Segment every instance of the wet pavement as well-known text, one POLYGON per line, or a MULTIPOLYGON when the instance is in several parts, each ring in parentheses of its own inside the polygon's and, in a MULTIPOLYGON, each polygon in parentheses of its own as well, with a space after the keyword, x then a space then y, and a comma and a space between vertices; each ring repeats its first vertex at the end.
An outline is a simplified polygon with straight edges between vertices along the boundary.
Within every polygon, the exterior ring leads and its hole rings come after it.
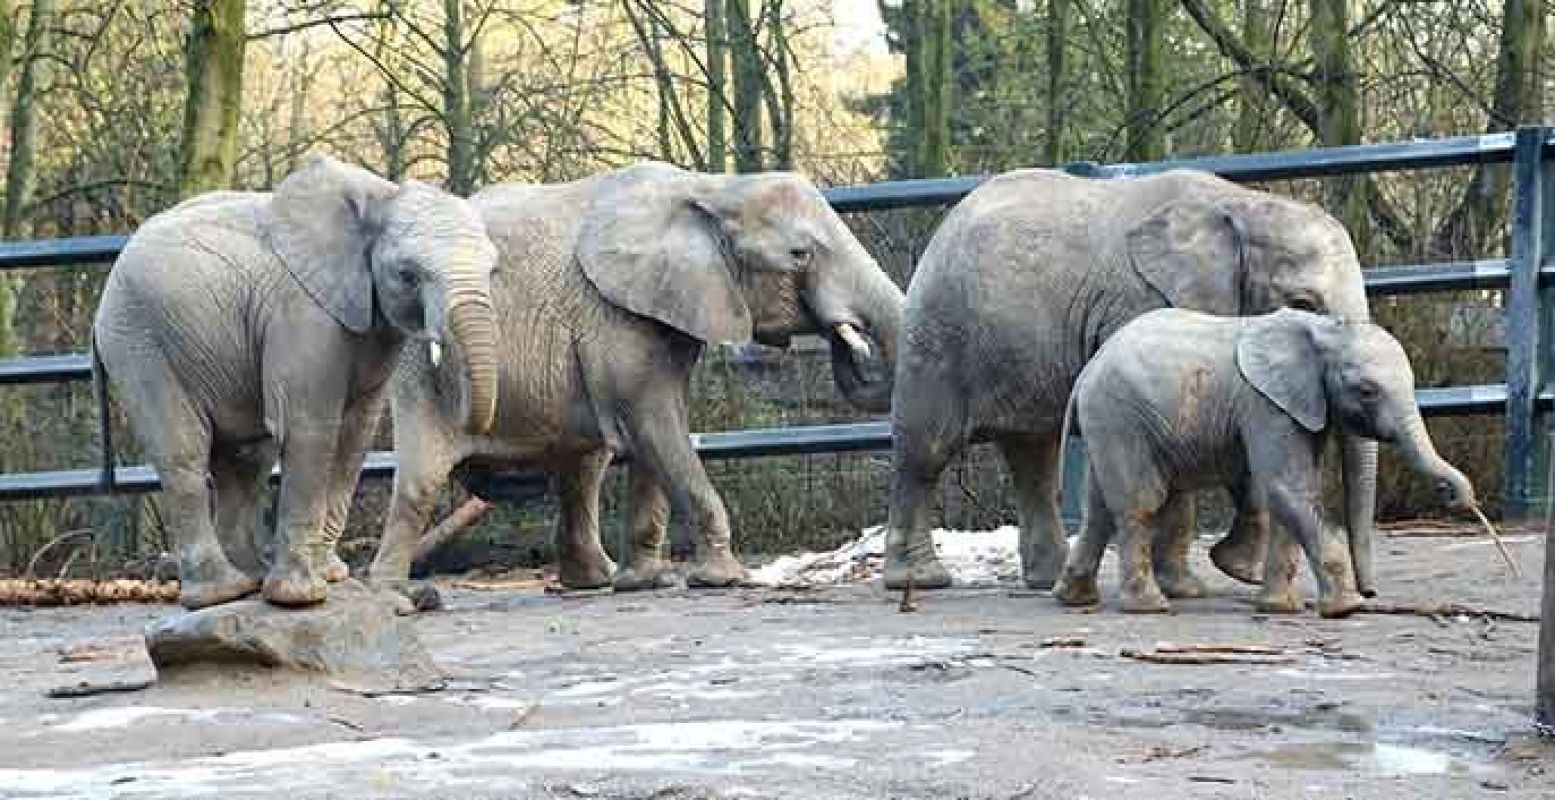
MULTIPOLYGON (((399 797, 800 798, 1555 797, 1555 748, 1528 735, 1537 625, 1478 617, 1363 615, 1339 621, 1254 614, 1248 588, 1213 574, 1197 553, 1213 597, 1181 603, 1170 617, 1127 616, 1115 611, 1110 580, 1102 584, 1107 605, 1094 614, 1066 610, 1044 595, 996 586, 920 594, 918 613, 901 613, 876 582, 815 588, 560 597, 539 592, 445 589, 449 610, 418 616, 415 625, 451 676, 442 692, 371 697, 269 674, 211 674, 139 692, 54 701, 43 694, 61 683, 150 677, 138 630, 171 607, 0 610, 0 797, 399 797), (1267 646, 1283 654, 1278 663, 1154 664, 1124 658, 1123 649, 1152 649, 1162 642, 1267 646)), ((1540 538, 1509 536, 1524 577, 1514 579, 1477 540, 1443 537, 1386 539, 1379 557, 1381 585, 1390 604, 1448 602, 1521 614, 1537 609, 1540 538)))

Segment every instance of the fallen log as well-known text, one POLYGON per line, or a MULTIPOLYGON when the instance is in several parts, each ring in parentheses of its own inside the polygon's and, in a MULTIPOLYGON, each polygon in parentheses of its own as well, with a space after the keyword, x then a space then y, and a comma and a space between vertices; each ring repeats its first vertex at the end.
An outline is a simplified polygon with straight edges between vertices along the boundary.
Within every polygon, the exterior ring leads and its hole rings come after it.
POLYGON ((492 504, 478 497, 471 497, 420 538, 415 547, 412 556, 412 564, 419 563, 425 560, 464 529, 478 521, 492 508, 492 504))
POLYGON ((1541 615, 1476 608, 1459 604, 1423 605, 1393 604, 1366 602, 1355 613, 1420 616, 1430 618, 1443 618, 1459 616, 1479 617, 1501 621, 1540 623, 1541 615))
POLYGON ((1257 654, 1233 652, 1170 652, 1124 649, 1119 652, 1122 657, 1152 663, 1174 665, 1252 664, 1270 665, 1292 663, 1296 657, 1286 654, 1257 654))
POLYGON ((127 603, 173 603, 179 601, 179 584, 173 581, 62 579, 0 579, 0 606, 52 606, 127 603))

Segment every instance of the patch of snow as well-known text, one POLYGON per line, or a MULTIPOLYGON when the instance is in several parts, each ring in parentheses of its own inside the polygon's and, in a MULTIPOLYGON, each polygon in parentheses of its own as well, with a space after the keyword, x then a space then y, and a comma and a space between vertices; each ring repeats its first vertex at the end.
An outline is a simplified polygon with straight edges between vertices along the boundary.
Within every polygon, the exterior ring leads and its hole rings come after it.
POLYGON ((125 727, 150 717, 169 716, 181 717, 183 722, 212 722, 222 713, 242 713, 241 711, 219 709, 207 710, 166 708, 139 706, 127 706, 88 710, 70 721, 53 726, 54 731, 75 732, 125 727))
MULTIPOLYGON (((759 568, 750 571, 750 579, 754 584, 778 587, 795 587, 867 582, 879 579, 883 568, 885 526, 876 526, 865 530, 860 537, 828 552, 782 556, 759 568)), ((970 531, 935 529, 932 534, 936 552, 957 586, 995 585, 1019 580, 1021 571, 1017 526, 1004 526, 990 531, 970 531)))

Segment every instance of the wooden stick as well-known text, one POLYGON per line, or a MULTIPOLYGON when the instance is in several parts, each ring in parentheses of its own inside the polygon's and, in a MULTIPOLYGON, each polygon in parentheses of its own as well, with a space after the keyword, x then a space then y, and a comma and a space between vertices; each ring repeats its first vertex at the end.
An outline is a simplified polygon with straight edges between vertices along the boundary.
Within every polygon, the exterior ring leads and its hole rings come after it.
POLYGON ((471 497, 420 538, 412 554, 412 563, 423 561, 464 529, 481 519, 491 509, 492 504, 478 497, 471 497))
POLYGON ((116 580, 65 580, 49 579, 39 580, 11 579, 0 581, 0 606, 47 606, 118 603, 176 603, 179 596, 179 583, 170 581, 116 580))
POLYGON ((1495 528, 1477 505, 1470 505, 1469 508, 1479 520, 1494 542, 1515 578, 1521 578, 1521 573, 1495 528))
POLYGON ((1261 645, 1215 644, 1178 644, 1162 642, 1156 644, 1155 651, 1161 653, 1223 653, 1253 655, 1284 655, 1285 651, 1281 648, 1261 645))
POLYGON ((1277 655, 1216 652, 1150 652, 1127 649, 1120 651, 1122 657, 1158 664, 1183 665, 1240 664, 1280 664, 1289 663, 1295 660, 1293 656, 1281 654, 1277 655))
POLYGON ((85 681, 71 685, 52 688, 45 694, 51 698, 79 698, 108 693, 140 691, 150 687, 155 683, 153 679, 128 681, 114 681, 103 683, 90 683, 85 681))
POLYGON ((1448 604, 1428 606, 1366 602, 1355 613, 1360 613, 1419 616, 1433 618, 1448 617, 1462 615, 1488 618, 1495 620, 1519 622, 1540 622, 1540 616, 1513 612, 1474 608, 1458 604, 1448 604))

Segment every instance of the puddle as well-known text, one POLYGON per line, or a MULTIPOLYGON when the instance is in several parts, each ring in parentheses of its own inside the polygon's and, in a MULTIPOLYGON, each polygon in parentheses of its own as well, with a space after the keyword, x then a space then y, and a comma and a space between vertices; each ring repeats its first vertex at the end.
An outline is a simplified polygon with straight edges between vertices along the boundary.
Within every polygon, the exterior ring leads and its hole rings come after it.
POLYGON ((1494 769, 1448 753, 1418 747, 1383 743, 1326 742, 1308 742, 1284 745, 1269 749, 1248 753, 1245 757, 1287 768, 1336 771, 1361 770, 1393 777, 1490 774, 1494 769))

